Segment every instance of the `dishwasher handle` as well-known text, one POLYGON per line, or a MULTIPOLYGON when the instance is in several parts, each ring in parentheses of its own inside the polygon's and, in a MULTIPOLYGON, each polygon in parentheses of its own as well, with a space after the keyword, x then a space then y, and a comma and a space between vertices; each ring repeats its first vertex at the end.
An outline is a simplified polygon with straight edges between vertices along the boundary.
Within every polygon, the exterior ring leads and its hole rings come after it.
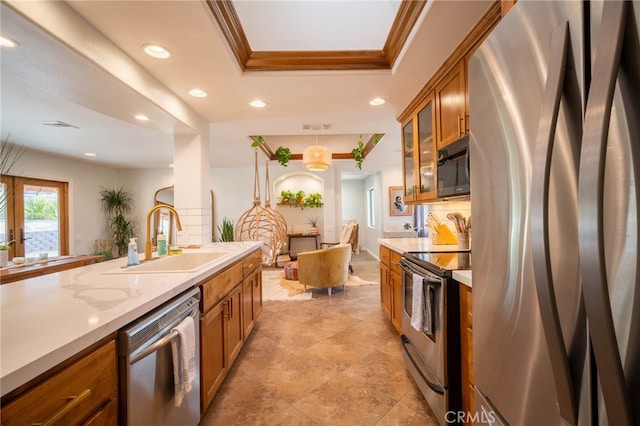
MULTIPOLYGON (((129 357, 129 364, 132 365, 138 362, 153 353, 159 350, 163 346, 170 342, 179 335, 178 330, 172 330, 161 338, 137 353, 132 353, 129 357)), ((194 319, 198 316, 199 310, 195 308, 189 316, 193 317, 194 319)))

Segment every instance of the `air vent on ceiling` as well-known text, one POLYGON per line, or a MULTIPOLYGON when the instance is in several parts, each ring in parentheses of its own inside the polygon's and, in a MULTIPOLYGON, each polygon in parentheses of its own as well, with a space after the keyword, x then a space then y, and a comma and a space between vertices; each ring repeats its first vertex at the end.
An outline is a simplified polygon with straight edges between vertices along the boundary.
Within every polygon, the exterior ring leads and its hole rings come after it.
POLYGON ((330 124, 303 124, 301 129, 308 131, 325 131, 330 129, 330 124))
POLYGON ((58 127, 65 128, 72 128, 79 129, 79 127, 72 125, 68 123, 57 120, 55 121, 43 122, 42 124, 46 126, 58 127))

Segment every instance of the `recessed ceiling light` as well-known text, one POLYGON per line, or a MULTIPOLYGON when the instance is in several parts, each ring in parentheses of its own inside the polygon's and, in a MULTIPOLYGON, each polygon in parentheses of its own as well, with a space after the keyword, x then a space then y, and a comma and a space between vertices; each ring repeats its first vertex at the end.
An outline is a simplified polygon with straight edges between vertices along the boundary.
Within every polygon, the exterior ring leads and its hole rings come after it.
POLYGON ((200 89, 193 89, 188 92, 191 96, 202 98, 206 97, 209 94, 205 91, 200 89))
POLYGON ((19 46, 19 43, 17 42, 16 41, 4 36, 0 36, 0 46, 5 47, 9 47, 11 48, 19 46))
POLYGON ((255 100, 249 103, 253 107, 257 108, 261 108, 266 106, 266 103, 260 100, 255 100))
POLYGON ((378 106, 383 104, 387 101, 385 99, 381 98, 374 98, 368 103, 373 106, 378 106))
POLYGON ((142 46, 146 54, 155 58, 165 59, 170 57, 170 53, 168 50, 161 46, 153 44, 146 44, 142 46))
POLYGON ((137 114, 139 115, 135 115, 135 118, 140 121, 148 121, 149 119, 149 117, 145 115, 141 114, 137 114))
POLYGON ((96 154, 91 152, 85 152, 84 155, 88 157, 96 157, 96 154))

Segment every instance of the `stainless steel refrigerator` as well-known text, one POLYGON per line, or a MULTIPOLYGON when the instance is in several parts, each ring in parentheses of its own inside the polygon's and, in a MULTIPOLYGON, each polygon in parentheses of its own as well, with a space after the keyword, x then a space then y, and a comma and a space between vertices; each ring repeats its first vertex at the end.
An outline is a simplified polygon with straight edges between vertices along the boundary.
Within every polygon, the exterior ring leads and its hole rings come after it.
POLYGON ((533 1, 519 0, 469 61, 470 142, 473 273, 473 336, 475 391, 475 412, 468 415, 479 424, 544 425, 611 425, 640 424, 640 271, 638 230, 640 157, 640 1, 533 1))

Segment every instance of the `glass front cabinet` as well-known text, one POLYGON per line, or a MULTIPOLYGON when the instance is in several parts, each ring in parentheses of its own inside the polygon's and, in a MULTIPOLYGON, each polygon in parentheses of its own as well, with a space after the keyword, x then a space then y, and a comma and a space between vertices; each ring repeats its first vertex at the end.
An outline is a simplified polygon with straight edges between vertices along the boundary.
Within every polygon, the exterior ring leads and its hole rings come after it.
POLYGON ((405 202, 431 200, 437 198, 436 187, 436 171, 435 124, 433 96, 430 95, 402 125, 403 132, 403 155, 404 189, 405 202))

